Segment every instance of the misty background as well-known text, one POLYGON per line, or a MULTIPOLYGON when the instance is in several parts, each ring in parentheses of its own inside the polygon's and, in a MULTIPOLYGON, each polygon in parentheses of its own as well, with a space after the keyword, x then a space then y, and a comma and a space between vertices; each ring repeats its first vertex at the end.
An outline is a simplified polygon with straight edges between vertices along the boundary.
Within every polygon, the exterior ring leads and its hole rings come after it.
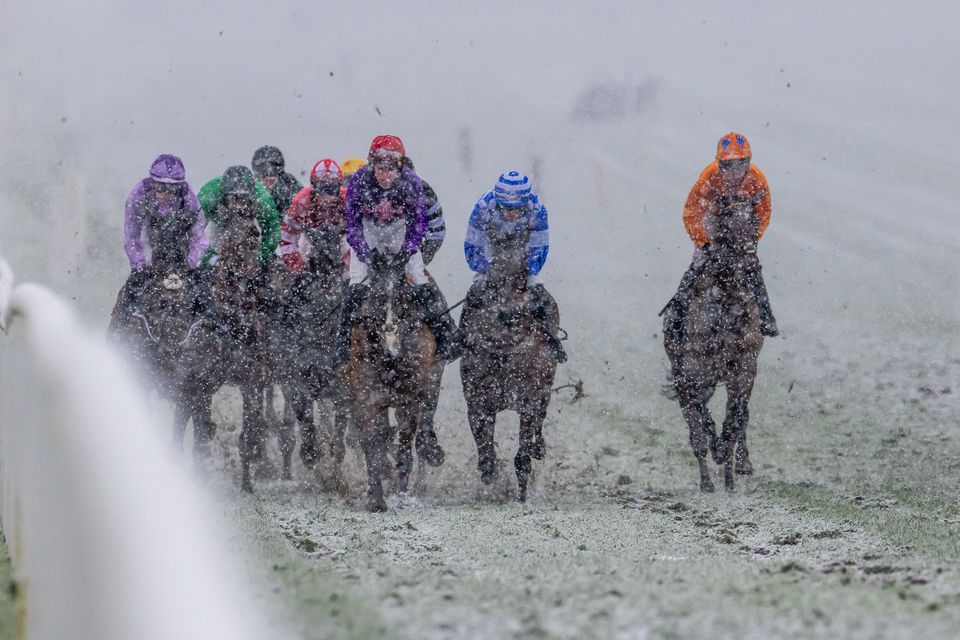
MULTIPOLYGON (((657 313, 675 289, 693 248, 680 221, 683 203, 699 172, 712 158, 717 139, 730 129, 745 133, 772 188, 774 218, 759 250, 783 338, 768 343, 760 369, 792 352, 864 354, 896 340, 917 357, 958 351, 959 316, 957 202, 960 191, 956 26, 960 11, 944 1, 908 7, 887 3, 590 3, 377 3, 171 2, 3 3, 0 7, 0 243, 20 275, 54 285, 102 327, 128 270, 121 239, 124 198, 160 152, 181 155, 194 190, 232 164, 249 164, 254 148, 271 143, 284 152, 288 170, 301 178, 320 157, 365 156, 371 137, 384 132, 401 136, 420 175, 434 186, 445 209, 449 237, 431 267, 450 303, 461 299, 470 282, 461 244, 472 204, 508 168, 528 172, 550 213, 551 247, 544 277, 561 306, 571 359, 557 379, 583 377, 590 388, 616 401, 648 395, 662 379, 664 365, 657 313)), ((761 373, 758 384, 783 384, 761 373)))

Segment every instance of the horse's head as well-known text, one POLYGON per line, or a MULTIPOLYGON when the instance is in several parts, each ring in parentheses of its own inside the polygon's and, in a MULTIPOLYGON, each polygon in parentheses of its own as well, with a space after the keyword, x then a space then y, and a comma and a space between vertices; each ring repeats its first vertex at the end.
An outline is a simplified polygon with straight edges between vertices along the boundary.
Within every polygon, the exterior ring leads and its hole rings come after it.
POLYGON ((341 230, 336 227, 325 226, 307 230, 305 234, 310 244, 310 250, 308 258, 310 272, 319 275, 324 275, 333 273, 340 274, 343 268, 341 241, 341 230))
POLYGON ((157 362, 173 363, 186 346, 191 329, 198 322, 193 293, 184 271, 159 271, 155 266, 131 315, 131 322, 145 343, 152 345, 154 357, 157 362))
POLYGON ((523 226, 517 232, 499 235, 490 240, 491 266, 487 274, 489 286, 496 289, 508 289, 518 294, 526 291, 528 272, 528 257, 527 248, 531 233, 529 226, 523 226))
POLYGON ((384 350, 391 357, 398 357, 402 347, 400 339, 417 316, 413 312, 406 286, 405 261, 394 255, 388 255, 384 258, 372 260, 369 271, 370 275, 370 291, 363 315, 367 320, 371 334, 378 336, 384 350))
POLYGON ((232 197, 220 205, 219 209, 220 221, 219 261, 224 264, 229 272, 249 278, 255 278, 259 268, 258 260, 262 233, 256 218, 257 208, 251 197, 239 199, 232 197))
POLYGON ((149 222, 147 231, 152 251, 152 263, 156 271, 163 273, 186 271, 188 264, 189 242, 189 232, 195 221, 178 212, 167 216, 157 216, 149 222))
POLYGON ((712 243, 714 247, 723 251, 740 254, 755 252, 757 244, 757 238, 759 223, 752 204, 747 202, 734 203, 721 210, 713 222, 714 228, 712 235, 712 243))
POLYGON ((742 280, 741 276, 746 268, 751 267, 756 258, 757 236, 759 225, 758 219, 751 203, 734 203, 722 210, 710 221, 711 241, 709 259, 706 274, 711 282, 725 288, 742 280))

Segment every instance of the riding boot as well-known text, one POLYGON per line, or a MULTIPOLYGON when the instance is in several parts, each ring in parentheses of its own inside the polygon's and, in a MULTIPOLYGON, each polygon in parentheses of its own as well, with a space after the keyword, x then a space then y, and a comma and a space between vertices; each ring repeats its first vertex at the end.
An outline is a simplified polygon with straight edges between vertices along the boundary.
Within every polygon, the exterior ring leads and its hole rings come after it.
POLYGON ((675 344, 682 343, 685 337, 686 320, 689 308, 690 298, 692 294, 694 285, 703 273, 706 263, 705 257, 708 246, 695 253, 693 260, 681 279, 677 292, 660 312, 660 316, 672 309, 670 323, 666 325, 664 330, 669 340, 675 344))
POLYGON ((350 284, 345 295, 340 325, 337 336, 336 352, 334 357, 333 366, 337 367, 349 360, 350 338, 353 325, 356 321, 361 307, 369 289, 368 285, 356 284, 350 284))
POLYGON ((748 272, 747 281, 750 285, 759 307, 760 317, 760 324, 761 334, 767 337, 775 337, 779 335, 777 324, 772 312, 768 294, 762 274, 762 270, 758 260, 748 272))
POLYGON ((462 353, 462 342, 459 330, 450 315, 442 295, 435 283, 431 282, 423 285, 415 286, 413 290, 415 300, 420 306, 424 321, 434 334, 436 342, 436 359, 445 362, 451 362, 459 358, 462 353))
POLYGON ((561 364, 567 361, 568 357, 558 336, 559 330, 556 320, 556 302, 546 290, 543 285, 534 285, 529 291, 534 317, 539 323, 541 329, 547 338, 548 346, 554 358, 561 364))

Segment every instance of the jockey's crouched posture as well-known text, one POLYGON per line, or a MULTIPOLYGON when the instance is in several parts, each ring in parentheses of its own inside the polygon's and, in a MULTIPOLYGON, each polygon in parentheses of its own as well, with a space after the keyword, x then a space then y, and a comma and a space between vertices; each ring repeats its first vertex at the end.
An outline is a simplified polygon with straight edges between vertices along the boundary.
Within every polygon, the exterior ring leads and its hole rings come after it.
MULTIPOLYGON (((280 218, 275 202, 264 185, 257 181, 249 168, 239 165, 228 168, 222 175, 207 182, 199 191, 198 198, 210 224, 211 234, 211 245, 203 259, 203 266, 211 267, 218 262, 223 222, 226 217, 236 215, 255 218, 261 234, 261 243, 258 258, 261 268, 261 284, 266 284, 269 278, 268 270, 280 239, 280 218)), ((212 302, 210 291, 211 268, 198 269, 201 274, 202 290, 205 304, 209 307, 212 302)), ((265 285, 261 290, 261 295, 269 297, 273 292, 265 285)), ((273 304, 273 300, 264 300, 269 306, 273 304)))
MULTIPOLYGON (((687 199, 683 216, 685 228, 696 246, 691 265, 682 278, 678 291, 668 306, 673 305, 675 313, 673 325, 667 329, 676 341, 683 341, 685 321, 693 286, 702 273, 709 254, 710 234, 704 223, 708 216, 722 215, 725 209, 733 204, 748 203, 752 205, 759 223, 757 239, 761 237, 769 224, 771 216, 771 199, 769 186, 763 173, 751 161, 752 156, 749 142, 743 135, 732 132, 720 138, 717 148, 716 160, 703 170, 687 199)), ((762 335, 772 337, 779 334, 761 271, 759 260, 754 260, 748 273, 749 283, 759 306, 762 335)))
POLYGON ((161 250, 172 251, 174 247, 159 247, 153 246, 160 236, 159 230, 162 225, 172 224, 183 230, 187 240, 186 267, 192 271, 199 265, 208 245, 205 217, 197 198, 186 180, 184 166, 179 157, 163 154, 156 158, 150 169, 149 175, 137 184, 126 201, 124 228, 124 248, 129 260, 131 273, 117 300, 118 311, 127 311, 137 300, 149 278, 153 255, 161 250))
POLYGON ((513 170, 500 176, 494 188, 479 199, 470 216, 464 247, 466 259, 471 270, 477 274, 468 294, 461 320, 461 326, 472 310, 481 306, 486 284, 485 276, 491 265, 489 247, 491 239, 515 235, 527 226, 531 231, 527 246, 528 266, 528 295, 533 314, 547 338, 549 347, 556 360, 561 363, 566 362, 567 356, 559 338, 556 322, 556 302, 546 290, 539 275, 545 263, 549 248, 548 215, 546 209, 532 189, 528 177, 513 170))
POLYGON ((460 352, 459 333, 443 302, 430 286, 420 248, 427 231, 427 217, 423 187, 420 180, 410 167, 403 167, 403 158, 406 154, 402 141, 395 136, 383 135, 372 140, 368 158, 369 163, 357 171, 350 180, 346 196, 347 240, 351 248, 349 272, 350 282, 338 343, 337 363, 343 363, 348 359, 350 333, 369 288, 365 283, 368 273, 368 264, 398 254, 405 263, 407 276, 412 280, 414 297, 420 306, 426 323, 434 333, 438 360, 448 361, 456 359, 460 352))

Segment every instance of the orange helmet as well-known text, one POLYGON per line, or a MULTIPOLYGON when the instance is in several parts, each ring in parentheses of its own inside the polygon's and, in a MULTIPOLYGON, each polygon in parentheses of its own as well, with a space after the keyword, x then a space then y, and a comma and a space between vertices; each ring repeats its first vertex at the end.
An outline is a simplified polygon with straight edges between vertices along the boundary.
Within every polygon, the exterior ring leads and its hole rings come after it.
POLYGON ((752 154, 749 142, 744 135, 734 132, 730 132, 722 137, 718 142, 716 156, 716 161, 752 158, 752 154))

